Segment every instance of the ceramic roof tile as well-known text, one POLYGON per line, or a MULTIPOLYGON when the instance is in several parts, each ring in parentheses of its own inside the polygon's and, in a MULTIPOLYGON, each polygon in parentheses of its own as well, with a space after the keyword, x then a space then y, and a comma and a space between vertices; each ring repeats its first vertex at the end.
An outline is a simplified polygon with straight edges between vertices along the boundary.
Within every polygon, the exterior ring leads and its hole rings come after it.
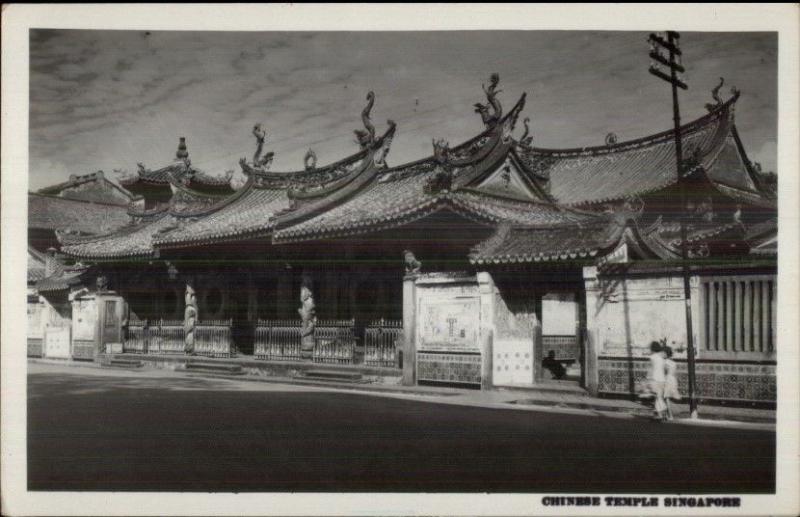
POLYGON ((65 268, 61 267, 53 274, 36 282, 36 289, 40 292, 47 292, 69 290, 72 286, 80 284, 82 275, 88 269, 85 267, 79 267, 65 268))
POLYGON ((65 235, 62 239, 61 251, 67 255, 79 258, 100 259, 152 255, 154 251, 153 244, 153 236, 177 226, 177 222, 173 216, 166 214, 144 223, 130 225, 120 229, 112 234, 93 238, 71 238, 65 235))
POLYGON ((516 227, 509 225, 501 225, 493 236, 474 248, 470 255, 470 261, 475 264, 508 263, 518 263, 592 258, 612 247, 620 240, 624 226, 608 218, 585 224, 571 224, 545 228, 516 227))
POLYGON ((67 229, 87 234, 106 233, 126 225, 130 222, 126 206, 90 202, 29 193, 28 198, 28 228, 52 230, 67 229))
MULTIPOLYGON (((643 139, 601 147, 572 150, 551 150, 517 147, 516 151, 525 166, 540 175, 549 177, 549 193, 559 203, 570 205, 584 205, 620 199, 633 195, 651 192, 675 183, 676 179, 675 167, 674 131, 668 131, 643 139)), ((726 163, 716 166, 715 174, 727 177, 742 177, 741 163, 735 171, 728 166, 733 118, 732 108, 735 97, 721 108, 683 127, 684 156, 689 157, 696 149, 701 157, 701 163, 710 169, 723 150, 726 163)))
POLYGON ((198 243, 255 233, 272 228, 275 213, 290 208, 290 202, 285 189, 248 188, 239 195, 235 195, 221 206, 195 218, 184 219, 182 225, 170 232, 159 236, 156 241, 159 246, 168 246, 189 243, 198 243))

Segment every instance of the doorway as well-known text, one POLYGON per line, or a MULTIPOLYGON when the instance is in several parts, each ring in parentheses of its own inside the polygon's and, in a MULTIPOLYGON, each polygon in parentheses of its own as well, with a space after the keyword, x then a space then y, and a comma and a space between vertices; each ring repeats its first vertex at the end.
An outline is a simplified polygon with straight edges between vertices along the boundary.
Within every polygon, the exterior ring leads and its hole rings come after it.
POLYGON ((541 352, 542 361, 538 365, 541 382, 560 384, 579 384, 582 378, 583 358, 580 328, 580 312, 579 293, 572 291, 556 291, 543 294, 541 300, 542 329, 541 352))

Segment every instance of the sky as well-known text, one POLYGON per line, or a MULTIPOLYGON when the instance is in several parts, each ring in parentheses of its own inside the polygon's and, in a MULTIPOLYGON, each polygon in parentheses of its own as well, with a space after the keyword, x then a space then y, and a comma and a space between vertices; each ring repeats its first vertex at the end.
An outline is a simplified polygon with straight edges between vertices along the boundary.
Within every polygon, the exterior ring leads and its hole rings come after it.
MULTIPOLYGON (((668 84, 649 74, 647 32, 549 31, 355 32, 222 32, 49 30, 37 29, 30 32, 30 191, 65 180, 71 175, 104 170, 113 181, 114 170, 135 171, 137 162, 154 169, 172 162, 180 136, 186 137, 192 165, 216 176, 232 169, 239 173, 238 159, 254 154, 253 124, 262 123, 268 134, 265 150, 275 151, 272 171, 299 170, 309 147, 315 151, 320 166, 356 152, 353 130, 362 127, 360 116, 368 90, 377 96, 371 119, 380 133, 389 118, 399 126, 388 160, 392 166, 431 155, 433 138, 443 138, 454 145, 482 131, 480 116, 473 111, 473 103, 486 101, 481 87, 493 72, 500 73, 500 100, 508 110, 524 91, 528 95, 523 117, 530 117, 535 147, 568 148, 603 144, 606 134, 613 131, 621 142, 672 128, 671 92, 668 84)), ((732 84, 743 92, 736 109, 736 124, 750 159, 761 163, 765 171, 776 169, 777 79, 777 36, 773 33, 686 33, 680 39, 689 90, 680 92, 681 113, 684 123, 703 115, 719 77, 724 77, 723 98, 728 98, 732 84)))

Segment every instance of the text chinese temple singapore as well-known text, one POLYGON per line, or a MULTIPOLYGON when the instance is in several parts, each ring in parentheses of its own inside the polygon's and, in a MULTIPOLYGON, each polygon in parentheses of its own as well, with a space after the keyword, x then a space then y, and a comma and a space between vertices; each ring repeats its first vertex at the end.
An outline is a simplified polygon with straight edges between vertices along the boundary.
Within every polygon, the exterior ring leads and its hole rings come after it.
MULTIPOLYGON (((113 351, 150 358, 206 356, 263 364, 344 365, 404 381, 491 386, 532 386, 554 382, 540 364, 551 350, 568 368, 567 380, 594 393, 627 394, 644 374, 650 341, 666 339, 676 350, 685 383, 686 333, 680 266, 681 247, 686 245, 690 259, 699 398, 762 402, 775 400, 776 201, 749 161, 733 120, 739 91, 706 106, 709 113, 681 127, 688 204, 681 207, 673 130, 621 143, 610 133, 602 146, 567 149, 536 148, 524 116, 525 94, 506 110, 497 95, 498 77, 495 73, 484 90, 488 103, 474 106, 484 125, 478 135, 456 146, 435 137, 431 156, 403 165, 389 165, 390 144, 401 132, 391 120, 376 129, 369 116, 376 97, 369 91, 354 154, 321 166, 313 149, 307 152, 302 171, 273 172, 265 127, 254 126, 257 148, 252 158, 239 160, 246 184, 234 190, 230 179, 207 174, 192 166, 184 137, 173 162, 156 170, 143 167, 119 183, 130 195, 123 224, 104 232, 56 228, 58 252, 32 249, 32 263, 48 270, 34 281, 39 311, 56 311, 58 318, 41 318, 38 337, 29 338, 29 354, 47 354, 48 325, 69 327, 68 356, 96 360, 113 351), (678 217, 686 214, 687 239, 681 242, 678 217)), ((86 211, 88 220, 103 214, 86 211)))

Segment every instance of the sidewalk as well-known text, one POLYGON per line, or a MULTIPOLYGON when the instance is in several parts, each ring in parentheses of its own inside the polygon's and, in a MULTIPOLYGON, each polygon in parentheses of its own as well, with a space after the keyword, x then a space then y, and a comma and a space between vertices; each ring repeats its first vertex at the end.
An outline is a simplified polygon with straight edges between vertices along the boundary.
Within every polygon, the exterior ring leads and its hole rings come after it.
MULTIPOLYGON (((189 372, 183 370, 133 369, 108 368, 97 363, 87 362, 29 358, 29 363, 91 369, 117 375, 173 375, 251 383, 260 383, 290 385, 346 392, 358 392, 371 395, 409 398, 441 403, 511 409, 570 413, 618 418, 636 418, 649 419, 652 413, 651 409, 631 400, 594 397, 576 387, 545 384, 536 388, 500 387, 490 390, 463 389, 425 385, 421 386, 404 386, 396 384, 364 383, 351 383, 284 376, 231 375, 223 373, 189 372)), ((699 419, 690 419, 688 404, 673 404, 674 419, 670 424, 729 426, 748 428, 773 429, 776 421, 776 410, 722 406, 705 404, 699 406, 699 419)))

